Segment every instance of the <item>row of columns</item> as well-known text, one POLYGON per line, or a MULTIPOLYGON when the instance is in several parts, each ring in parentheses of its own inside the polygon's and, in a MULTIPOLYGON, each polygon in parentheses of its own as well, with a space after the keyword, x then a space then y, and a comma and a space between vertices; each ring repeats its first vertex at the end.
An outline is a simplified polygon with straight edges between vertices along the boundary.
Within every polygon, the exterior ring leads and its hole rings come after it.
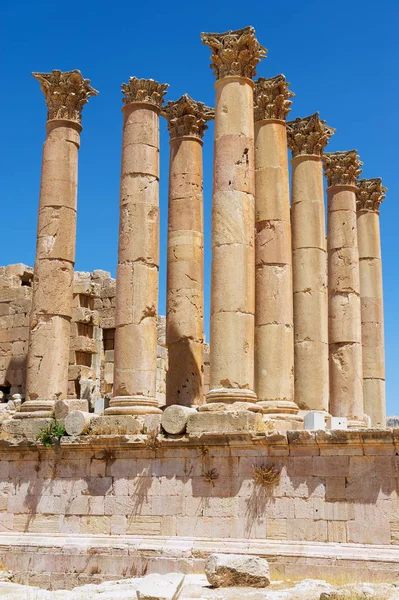
MULTIPOLYGON (((298 409, 312 409, 347 417, 353 427, 363 424, 365 412, 371 417, 373 426, 385 426, 383 319, 381 267, 378 209, 385 192, 380 180, 357 180, 361 165, 356 151, 324 153, 324 148, 334 131, 316 114, 286 123, 293 95, 283 75, 253 82, 256 66, 267 52, 256 40, 254 29, 250 28, 221 34, 202 34, 202 41, 212 49, 212 66, 216 76, 216 110, 186 96, 162 106, 167 84, 133 77, 122 86, 124 106, 116 308, 114 394, 106 414, 141 414, 158 412, 155 385, 156 380, 159 249, 159 115, 166 117, 170 134, 167 293, 167 343, 169 354, 167 397, 168 404, 200 405, 200 410, 228 411, 232 408, 263 412, 276 419, 300 420, 298 409), (215 118, 212 219, 211 331, 210 390, 203 405, 203 250, 202 139, 208 120, 215 118), (323 183, 323 160, 328 183, 328 235, 326 241, 323 183), (292 197, 290 209, 287 143, 292 152, 292 197)), ((35 75, 41 82, 49 110, 48 133, 44 150, 33 302, 28 359, 27 399, 19 416, 48 416, 55 400, 66 396, 76 221, 76 180, 81 110, 88 97, 97 93, 77 71, 35 75)))

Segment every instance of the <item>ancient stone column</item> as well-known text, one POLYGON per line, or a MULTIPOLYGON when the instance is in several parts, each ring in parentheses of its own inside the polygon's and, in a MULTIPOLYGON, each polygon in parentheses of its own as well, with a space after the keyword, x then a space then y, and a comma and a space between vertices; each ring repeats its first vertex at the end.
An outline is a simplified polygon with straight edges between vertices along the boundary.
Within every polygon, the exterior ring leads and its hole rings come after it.
POLYGON ((32 73, 39 81, 46 100, 47 110, 47 132, 43 153, 37 237, 37 243, 27 364, 26 401, 17 417, 42 417, 51 416, 55 399, 67 399, 70 329, 73 301, 73 289, 76 231, 78 149, 80 144, 81 112, 89 97, 99 93, 89 85, 89 80, 83 78, 79 71, 62 72, 54 69, 51 73, 32 73))
POLYGON ((212 65, 217 79, 216 86, 212 235, 210 390, 207 396, 207 404, 202 409, 227 409, 229 405, 236 403, 256 411, 262 407, 256 405, 256 395, 254 391, 254 301, 255 284, 254 229, 255 222, 254 199, 255 188, 254 175, 254 147, 253 78, 257 64, 266 55, 266 51, 257 41, 252 26, 245 29, 223 33, 202 33, 201 40, 212 49, 212 65))
POLYGON ((356 216, 356 181, 361 171, 361 163, 355 150, 344 152, 326 153, 324 157, 325 172, 328 183, 327 195, 328 201, 328 284, 329 306, 329 347, 330 369, 330 411, 333 416, 347 417, 350 428, 362 425, 364 420, 362 374, 361 309, 360 300, 359 257, 356 216))
POLYGON ((269 79, 260 78, 255 84, 254 95, 255 138, 255 263, 256 267, 255 304, 255 390, 259 403, 271 417, 289 418, 298 413, 298 408, 294 401, 294 348, 293 325, 292 258, 286 119, 292 103, 290 99, 293 95, 283 74, 269 79))
POLYGON ((317 114, 287 122, 288 144, 292 152, 292 204, 291 213, 293 264, 294 344, 295 356, 295 401, 301 409, 308 409, 328 412, 329 393, 328 342, 328 315, 326 239, 322 157, 323 150, 335 130, 328 126, 317 114))
POLYGON ((202 140, 207 121, 214 117, 214 110, 184 94, 179 100, 167 104, 162 112, 167 117, 170 136, 169 200, 168 213, 168 250, 167 273, 166 324, 166 340, 169 366, 166 377, 166 404, 179 404, 187 406, 199 405, 203 403, 203 304, 204 300, 203 277, 203 203, 202 140))
POLYGON ((168 86, 151 80, 133 78, 128 83, 122 85, 124 108, 121 179, 120 192, 120 216, 118 258, 116 285, 114 370, 114 395, 105 414, 147 414, 160 412, 156 398, 157 330, 159 251, 159 119, 164 95, 168 86))
POLYGON ((383 186, 380 178, 374 179, 361 179, 357 181, 357 224, 359 251, 361 316, 362 334, 363 382, 364 411, 371 419, 371 426, 386 428, 385 372, 384 327, 382 272, 379 213, 380 204, 385 197, 387 188, 383 186))

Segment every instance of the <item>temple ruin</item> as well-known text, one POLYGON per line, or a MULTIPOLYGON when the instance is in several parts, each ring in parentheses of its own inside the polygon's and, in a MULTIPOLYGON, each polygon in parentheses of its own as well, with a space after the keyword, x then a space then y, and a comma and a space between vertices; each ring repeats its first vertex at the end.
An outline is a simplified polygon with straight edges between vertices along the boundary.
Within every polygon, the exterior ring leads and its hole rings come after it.
POLYGON ((154 571, 202 572, 205 558, 217 548, 272 558, 272 575, 313 575, 321 568, 335 576, 355 570, 363 577, 383 577, 399 564, 399 434, 386 426, 382 279, 379 210, 386 191, 380 178, 360 179, 362 163, 356 150, 326 151, 335 130, 317 114, 288 120, 294 96, 284 75, 255 79, 257 65, 267 54, 252 28, 200 36, 210 49, 215 80, 215 108, 185 94, 175 101, 167 99, 168 84, 132 77, 123 86, 123 126, 119 237, 116 280, 106 271, 75 272, 77 172, 83 106, 98 93, 78 71, 33 74, 44 93, 47 111, 34 268, 18 263, 0 268, 0 454, 0 559, 24 581, 51 588, 154 571), (202 155, 208 121, 214 120, 210 345, 204 335, 204 236, 202 155), (170 137, 167 248, 160 248, 159 159, 159 119, 166 118, 170 137), (158 315, 159 251, 167 253, 166 316, 158 315), (48 448, 42 443, 44 430, 53 438, 48 448), (64 428, 58 438, 50 427, 64 428), (323 171, 328 185, 325 199, 323 171), (288 150, 292 153, 290 179, 288 150))

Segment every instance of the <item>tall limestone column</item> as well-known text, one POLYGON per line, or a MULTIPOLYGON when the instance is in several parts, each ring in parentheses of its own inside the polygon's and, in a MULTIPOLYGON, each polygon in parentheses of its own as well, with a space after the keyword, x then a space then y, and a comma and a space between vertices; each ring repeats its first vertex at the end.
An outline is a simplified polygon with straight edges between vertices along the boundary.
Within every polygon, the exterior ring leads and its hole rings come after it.
POLYGON ((72 312, 74 268, 76 237, 77 183, 78 150, 80 145, 81 119, 82 108, 91 96, 98 94, 78 70, 67 72, 54 70, 50 73, 32 73, 40 83, 48 108, 46 128, 47 132, 43 152, 35 266, 27 364, 26 401, 22 406, 18 418, 51 416, 55 400, 67 398, 70 333, 70 324, 72 312))
POLYGON ((361 307, 360 298, 359 257, 356 215, 356 181, 361 171, 361 163, 355 150, 344 152, 326 153, 324 157, 325 174, 328 182, 327 196, 328 200, 328 281, 329 303, 329 346, 330 368, 330 411, 333 416, 343 416, 348 418, 349 427, 360 427, 364 420, 362 373, 361 307))
POLYGON ((364 413, 371 418, 372 427, 386 428, 385 370, 383 293, 379 211, 380 205, 384 198, 387 188, 383 186, 380 178, 373 179, 361 179, 357 181, 357 222, 360 268, 360 287, 362 334, 363 380, 364 413))
POLYGON ((288 419, 299 412, 294 400, 294 348, 293 323, 292 259, 286 118, 290 110, 293 95, 283 74, 269 79, 260 78, 255 84, 254 95, 255 138, 255 222, 256 226, 255 245, 256 282, 255 289, 255 390, 259 403, 271 417, 288 419))
POLYGON ((327 264, 322 154, 325 147, 335 130, 328 126, 317 114, 287 122, 288 144, 292 152, 292 201, 291 216, 293 259, 294 347, 295 349, 295 401, 300 408, 328 412, 329 399, 328 330, 327 264))
POLYGON ((255 275, 254 242, 255 213, 253 83, 256 66, 267 52, 257 41, 252 26, 245 29, 223 33, 202 33, 201 40, 212 49, 212 66, 217 77, 216 86, 212 230, 211 319, 210 358, 210 389, 202 409, 227 409, 232 403, 258 412, 261 407, 256 405, 256 395, 254 391, 254 341, 255 275))
POLYGON ((207 121, 214 117, 214 111, 200 102, 196 102, 186 94, 176 101, 168 103, 162 110, 167 119, 170 136, 169 201, 168 214, 168 242, 166 320, 166 342, 168 349, 168 362, 169 366, 166 376, 166 404, 179 404, 187 406, 199 405, 203 403, 203 305, 204 301, 203 276, 204 265, 203 200, 202 140, 207 121))
POLYGON ((168 86, 149 79, 139 79, 132 77, 127 84, 122 85, 124 108, 120 197, 120 215, 118 261, 116 285, 114 372, 114 395, 105 414, 148 414, 160 412, 156 397, 157 331, 159 251, 159 119, 164 95, 168 86))

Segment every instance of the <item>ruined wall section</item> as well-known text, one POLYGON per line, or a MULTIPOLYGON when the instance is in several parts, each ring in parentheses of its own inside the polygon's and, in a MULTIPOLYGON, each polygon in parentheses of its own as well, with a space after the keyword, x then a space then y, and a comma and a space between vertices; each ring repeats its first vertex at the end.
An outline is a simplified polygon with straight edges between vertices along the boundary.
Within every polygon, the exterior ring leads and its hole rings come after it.
POLYGON ((26 360, 28 346, 29 326, 29 314, 31 309, 33 269, 23 264, 15 264, 0 268, 0 390, 5 397, 18 393, 25 394, 26 360))
MULTIPOLYGON (((114 350, 115 316, 115 281, 108 272, 101 270, 91 272, 75 272, 74 285, 68 384, 68 398, 86 398, 93 404, 96 398, 112 395, 114 350)), ((33 268, 22 264, 15 264, 0 268, 0 390, 6 398, 18 393, 24 396, 26 379, 26 359, 28 347, 29 327, 29 315, 31 311, 33 268)), ((168 364, 165 342, 165 317, 159 315, 158 320, 157 398, 160 406, 165 405, 165 381, 168 364)))

